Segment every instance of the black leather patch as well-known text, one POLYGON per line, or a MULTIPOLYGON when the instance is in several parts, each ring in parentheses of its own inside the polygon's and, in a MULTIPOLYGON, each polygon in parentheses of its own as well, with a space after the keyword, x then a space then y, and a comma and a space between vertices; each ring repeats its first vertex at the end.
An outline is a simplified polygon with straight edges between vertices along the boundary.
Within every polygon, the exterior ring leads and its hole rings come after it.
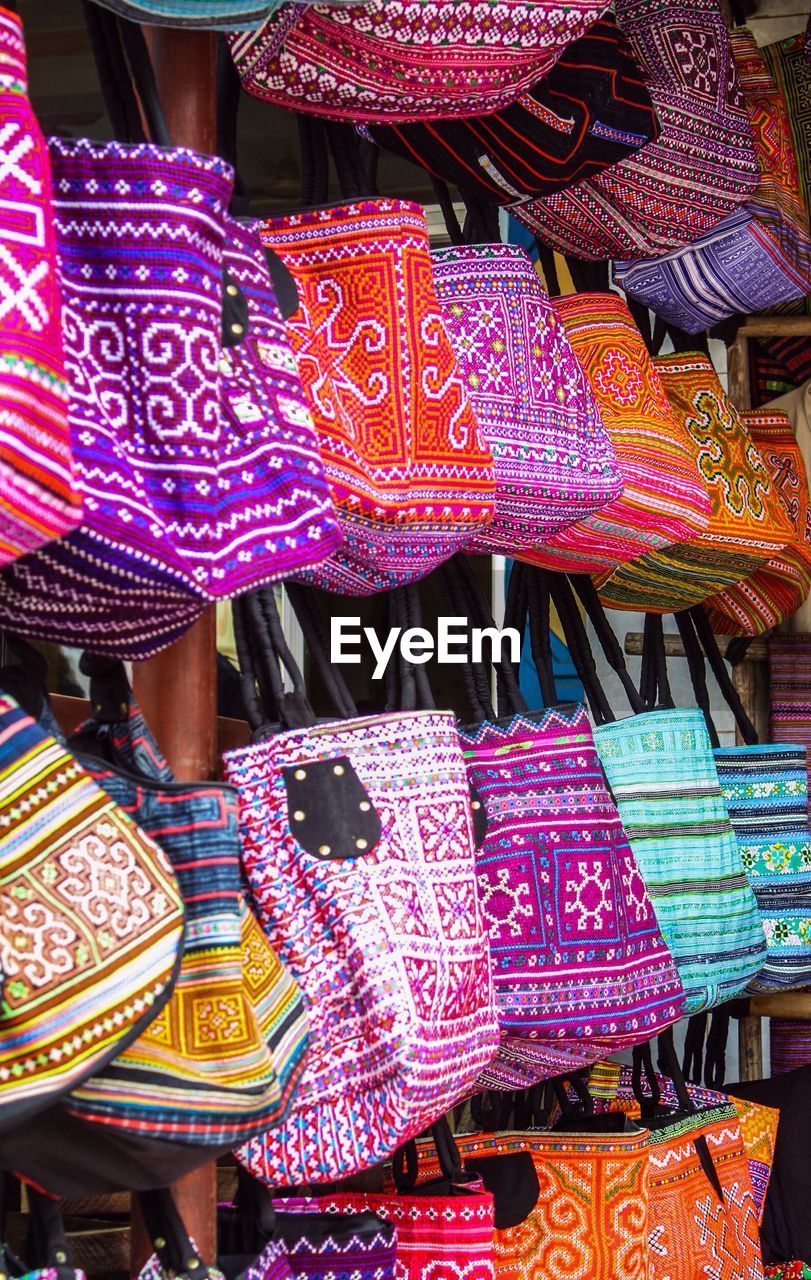
POLYGON ((481 848, 484 843, 487 834, 488 822, 486 808, 480 793, 471 780, 469 786, 472 810, 474 842, 477 849, 481 848))
POLYGON ((380 840, 382 825, 369 797, 348 757, 342 756, 322 761, 307 762, 285 769, 283 773, 287 794, 290 829, 299 844, 311 855, 327 859, 356 858, 372 851, 380 840))
POLYGON ((540 1189, 538 1177, 531 1154, 526 1151, 484 1157, 465 1157, 465 1171, 479 1174, 487 1190, 493 1194, 495 1207, 495 1228, 501 1230, 519 1225, 524 1222, 537 1204, 540 1189))
POLYGON ((232 348, 241 344, 247 334, 249 325, 249 312, 247 300, 236 282, 225 269, 223 275, 222 330, 221 338, 223 349, 232 348))

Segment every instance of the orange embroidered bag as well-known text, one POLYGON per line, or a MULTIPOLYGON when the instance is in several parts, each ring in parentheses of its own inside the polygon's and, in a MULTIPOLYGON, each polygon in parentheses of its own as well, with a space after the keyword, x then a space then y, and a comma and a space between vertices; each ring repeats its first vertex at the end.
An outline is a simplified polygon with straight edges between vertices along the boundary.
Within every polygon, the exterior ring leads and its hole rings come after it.
POLYGON ((791 523, 794 536, 777 555, 761 566, 749 577, 709 599, 704 605, 716 634, 760 635, 793 615, 811 591, 811 504, 808 479, 803 458, 786 413, 758 411, 741 411, 741 417, 754 443, 759 449, 769 469, 776 492, 791 523))
POLYGON ((751 574, 790 544, 795 536, 764 459, 742 419, 722 387, 708 356, 699 352, 658 357, 653 361, 674 412, 680 417, 698 452, 698 473, 708 489, 711 505, 708 529, 669 549, 659 550, 622 564, 612 573, 595 579, 603 602, 607 607, 663 613, 687 609, 751 574))
POLYGON ((328 560, 300 576, 326 589, 352 595, 372 594, 423 577, 481 531, 493 515, 495 487, 492 453, 482 437, 459 372, 434 289, 425 214, 417 204, 390 199, 360 199, 265 222, 262 237, 293 273, 300 306, 287 325, 316 426, 322 455, 344 540, 328 560))

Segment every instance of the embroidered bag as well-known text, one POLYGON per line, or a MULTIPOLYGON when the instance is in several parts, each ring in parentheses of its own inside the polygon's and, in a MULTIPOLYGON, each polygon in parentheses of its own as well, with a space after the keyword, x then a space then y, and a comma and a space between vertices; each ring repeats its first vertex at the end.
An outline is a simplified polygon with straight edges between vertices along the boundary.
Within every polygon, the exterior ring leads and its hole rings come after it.
POLYGON ((210 600, 228 596, 323 557, 338 538, 316 446, 257 239, 225 220, 232 175, 221 161, 180 149, 52 140, 57 222, 65 301, 67 357, 72 380, 71 423, 79 482, 85 496, 86 518, 81 528, 50 550, 10 567, 0 579, 0 619, 17 631, 129 659, 148 657, 184 631, 210 600), (244 358, 238 346, 221 355, 223 267, 252 294, 244 358), (131 268, 133 228, 137 228, 138 270, 131 268), (100 210, 97 219, 83 217, 88 200, 100 210), (237 242, 233 254, 226 249, 225 231, 237 242), (254 320, 258 351, 252 348, 254 320))
POLYGON ((624 1069, 614 1107, 633 1117, 641 1113, 639 1123, 648 1129, 650 1180, 649 1186, 650 1280, 669 1280, 674 1274, 687 1280, 703 1280, 710 1275, 726 1280, 763 1280, 763 1264, 758 1232, 758 1217, 740 1123, 732 1098, 717 1094, 701 1103, 683 1081, 662 1082, 662 1091, 669 1105, 659 1106, 659 1077, 653 1078, 653 1095, 646 1097, 631 1083, 629 1070, 624 1069))
MULTIPOLYGON (((553 593, 575 667, 584 685, 596 724, 594 736, 599 758, 635 859, 685 990, 686 1012, 692 1014, 741 994, 759 971, 766 959, 766 943, 755 896, 748 882, 721 791, 706 720, 698 708, 675 708, 667 681, 660 619, 647 616, 643 669, 655 661, 660 705, 623 720, 615 720, 601 684, 567 583, 553 580, 553 593)), ((619 646, 586 578, 573 579, 608 658, 629 694, 632 688, 619 646)), ((647 706, 656 704, 656 688, 646 691, 647 706)))
POLYGON ((320 4, 311 5, 287 31, 281 49, 277 31, 283 15, 274 15, 257 33, 231 37, 231 53, 246 92, 282 107, 354 122, 405 121, 494 111, 516 99, 548 71, 570 42, 578 38, 607 7, 605 0, 501 0, 484 8, 473 0, 456 0, 451 8, 444 0, 370 0, 362 6, 336 9, 320 4))
POLYGON ((343 1229, 342 1221, 372 1214, 396 1231, 396 1280, 450 1280, 461 1275, 467 1280, 495 1280, 493 1249, 494 1207, 492 1195, 481 1189, 480 1179, 462 1170, 460 1157, 445 1119, 431 1127, 440 1164, 439 1177, 416 1188, 416 1149, 413 1143, 396 1154, 393 1168, 398 1194, 376 1190, 339 1190, 316 1197, 295 1195, 270 1201, 271 1192, 252 1181, 252 1187, 246 1188, 244 1170, 240 1170, 236 1205, 242 1205, 242 1213, 229 1209, 224 1223, 221 1218, 219 1235, 231 1242, 235 1227, 242 1232, 241 1247, 255 1251, 264 1241, 281 1239, 285 1247, 294 1234, 297 1221, 320 1220, 323 1230, 330 1234, 343 1229))
POLYGON ((702 533, 708 528, 710 501, 696 469, 696 448, 682 420, 671 407, 639 333, 623 300, 614 293, 581 293, 554 299, 555 310, 587 379, 614 448, 624 483, 622 494, 593 515, 575 523, 549 540, 540 551, 525 558, 552 570, 598 573, 661 548, 666 548, 702 533))
POLYGON ((809 783, 811 787, 811 757, 808 752, 811 747, 811 635, 804 633, 789 634, 774 632, 768 637, 769 667, 769 688, 770 738, 781 743, 796 743, 804 748, 809 765, 809 783))
MULTIPOLYGON (((6 1195, 0 1194, 0 1272, 10 1280, 85 1280, 85 1274, 72 1264, 69 1243, 58 1203, 31 1186, 26 1186, 28 1217, 25 1250, 28 1263, 20 1260, 6 1244, 6 1195)), ((4 1174, 5 1183, 12 1181, 12 1175, 4 1174)))
POLYGON ((688 245, 656 261, 615 263, 614 279, 629 294, 684 332, 697 332, 734 314, 755 312, 784 301, 803 297, 811 288, 811 241, 808 212, 803 201, 787 106, 750 29, 744 27, 731 31, 729 39, 755 142, 761 182, 742 208, 688 245))
POLYGON ((716 634, 761 634, 791 617, 806 599, 811 589, 811 503, 805 463, 786 414, 759 411, 741 411, 740 416, 769 469, 773 484, 793 529, 794 537, 778 555, 759 568, 749 577, 706 601, 704 606, 716 634))
POLYGON ((67 416, 67 392, 62 341, 62 321, 53 220, 50 164, 46 146, 27 96, 27 63, 21 22, 16 14, 0 8, 0 93, 4 162, 0 177, 0 321, 2 325, 0 344, 0 565, 74 529, 81 516, 81 499, 74 484, 67 416))
POLYGON ((748 118, 732 56, 726 23, 717 0, 617 0, 615 11, 620 28, 629 40, 632 55, 645 77, 662 130, 645 148, 595 177, 544 198, 524 202, 515 209, 516 216, 555 249, 582 259, 653 257, 678 248, 714 226, 749 198, 759 182, 759 168, 748 118))
POLYGON ((442 313, 484 439, 493 450, 496 480, 495 518, 465 548, 471 552, 509 554, 520 558, 545 543, 554 533, 602 507, 620 494, 623 483, 597 405, 529 256, 518 246, 491 244, 438 249, 432 255, 434 279, 442 313))
POLYGON ((546 195, 588 178, 646 145, 660 130, 644 79, 630 53, 629 44, 609 12, 566 48, 550 72, 515 101, 496 112, 462 118, 403 124, 379 123, 372 118, 363 132, 385 149, 424 168, 439 179, 498 204, 508 205, 530 196, 546 195))
POLYGON ((171 994, 183 941, 183 906, 171 867, 163 851, 93 781, 70 752, 23 711, 12 698, 0 694, 0 820, 4 834, 0 864, 0 967, 5 977, 0 1008, 0 1127, 30 1125, 34 1113, 107 1063, 157 1016, 171 994))
MULTIPOLYGON (((226 777, 238 790, 243 863, 261 922, 279 957, 303 988, 311 1020, 309 1054, 287 1119, 238 1150, 238 1159, 269 1185, 321 1184, 370 1166, 423 1128, 467 1092, 496 1049, 497 1033, 487 946, 476 897, 471 804, 462 754, 451 713, 414 712, 361 717, 338 698, 342 719, 317 725, 303 696, 301 679, 282 641, 270 593, 244 599, 235 610, 236 634, 253 727, 280 716, 288 727, 225 755, 226 777), (295 675, 295 694, 283 695, 275 653, 295 675), (255 662, 266 694, 264 715, 250 684, 255 662)), ((329 689, 335 685, 326 655, 309 631, 307 644, 329 689)))
MULTIPOLYGON (((472 789, 487 814, 487 833, 476 860, 480 903, 489 938, 501 1035, 499 1054, 478 1077, 482 1088, 524 1087, 649 1037, 682 1016, 685 996, 601 770, 584 706, 554 705, 530 714, 511 685, 509 663, 499 668, 505 695, 499 717, 466 679, 477 724, 459 729, 472 789)), ((476 601, 471 569, 464 561, 458 566, 467 588, 464 592, 446 574, 442 591, 457 616, 469 614, 475 625, 492 625, 476 601)), ((519 600, 527 575, 521 565, 513 566, 506 624, 524 631, 525 619, 519 600)), ((535 652, 548 641, 548 601, 533 598, 530 614, 535 652)))
POLYGON ((666 612, 685 609, 741 581, 792 544, 795 536, 766 462, 717 377, 708 356, 693 352, 659 357, 653 362, 673 410, 684 424, 698 452, 698 471, 709 492, 711 506, 709 528, 676 546, 651 553, 619 566, 613 573, 596 578, 602 602, 611 608, 666 612))
POLYGON ((326 563, 306 575, 309 580, 341 594, 368 594, 419 578, 473 537, 492 518, 494 487, 492 455, 480 435, 443 321, 433 285, 425 215, 420 207, 404 201, 371 199, 313 210, 264 223, 263 238, 289 268, 298 286, 300 308, 289 322, 290 336, 316 422, 322 456, 341 523, 343 542, 326 563))
POLYGON ((78 730, 71 743, 94 780, 162 846, 175 869, 186 906, 186 941, 179 976, 170 1000, 151 1026, 101 1073, 95 1074, 71 1092, 64 1105, 71 1114, 133 1134, 175 1142, 228 1149, 271 1126, 286 1113, 302 1070, 307 1043, 307 1019, 300 990, 272 951, 241 892, 236 792, 222 783, 177 783, 133 698, 123 669, 103 662, 90 664, 91 696, 96 715, 78 730))
MULTIPOLYGON (((588 1276, 590 1280, 648 1280, 648 1164, 646 1131, 630 1120, 612 1132, 588 1131, 575 1133, 540 1130, 456 1135, 466 1172, 478 1174, 495 1199, 495 1269, 498 1280, 521 1280, 528 1276, 588 1276)), ((417 1142, 419 1183, 438 1173, 437 1156, 430 1141, 417 1142)))

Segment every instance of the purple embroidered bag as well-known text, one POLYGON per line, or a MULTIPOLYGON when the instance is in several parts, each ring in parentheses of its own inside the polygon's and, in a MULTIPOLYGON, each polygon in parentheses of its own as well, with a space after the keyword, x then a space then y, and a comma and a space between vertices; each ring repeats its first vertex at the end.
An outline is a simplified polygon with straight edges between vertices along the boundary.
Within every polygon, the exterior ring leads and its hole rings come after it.
MULTIPOLYGON (((585 708, 581 704, 549 705, 542 712, 527 712, 506 664, 501 665, 500 682, 508 715, 497 716, 466 679, 478 723, 459 730, 472 789, 486 811, 487 833, 476 860, 479 895, 490 944, 501 1035, 500 1055, 478 1077, 482 1088, 521 1087, 597 1060, 602 1052, 616 1052, 650 1038, 677 1020, 684 1009, 684 992, 600 766, 585 708)), ((522 628, 529 612, 535 652, 548 643, 548 596, 542 596, 544 576, 517 563, 511 572, 506 625, 522 628)), ((444 574, 455 612, 465 612, 465 598, 475 601, 472 572, 457 561, 468 587, 444 574)), ((475 605, 477 626, 486 623, 482 604, 475 605)), ((544 687, 548 698, 551 677, 546 674, 544 687)))
MULTIPOLYGON (((259 918, 276 953, 303 990, 311 1019, 308 1058, 287 1119, 237 1150, 238 1158, 256 1177, 275 1187, 331 1181, 371 1166, 418 1133, 472 1089, 477 1076, 496 1051, 498 1038, 487 944, 476 895, 471 800, 454 718, 449 712, 416 712, 361 716, 337 698, 343 719, 317 724, 303 695, 300 676, 284 646, 270 591, 239 600, 233 611, 240 663, 250 691, 256 662, 264 689, 276 680, 271 698, 248 700, 250 721, 261 734, 253 744, 225 755, 226 777, 239 793, 243 863, 259 918), (280 658, 294 677, 295 693, 284 694, 277 663, 280 658), (281 720, 285 729, 269 732, 268 720, 281 720)), ((308 646, 329 689, 335 688, 335 677, 299 606, 308 646)))
POLYGON ((431 255, 436 291, 456 357, 484 438, 493 451, 496 476, 496 509, 493 521, 469 542, 467 551, 515 555, 541 547, 551 536, 621 496, 623 482, 612 444, 603 425, 597 403, 529 256, 518 246, 489 244, 438 249, 431 255))
POLYGON ((225 162, 183 149, 53 139, 50 143, 64 305, 66 362, 71 384, 69 415, 78 486, 84 498, 85 516, 78 530, 48 548, 22 558, 0 575, 0 622, 13 631, 127 659, 146 658, 182 633, 211 601, 228 597, 317 561, 329 552, 338 536, 313 430, 258 236, 226 216, 233 175, 225 162), (223 303, 242 296, 241 343, 233 346, 223 339, 223 303))

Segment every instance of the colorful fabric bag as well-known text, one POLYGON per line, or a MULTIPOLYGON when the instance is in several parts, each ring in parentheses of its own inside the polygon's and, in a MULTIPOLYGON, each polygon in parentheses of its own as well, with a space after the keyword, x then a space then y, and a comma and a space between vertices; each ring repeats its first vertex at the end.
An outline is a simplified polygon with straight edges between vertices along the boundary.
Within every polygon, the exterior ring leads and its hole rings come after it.
POLYGON ((29 1125, 32 1115, 111 1060, 146 1028, 170 998, 183 941, 183 906, 167 856, 89 776, 70 752, 19 708, 12 698, 0 695, 0 820, 4 834, 0 867, 0 968, 5 976, 0 1007, 0 1126, 29 1125))
POLYGON ((274 954, 242 895, 236 793, 222 783, 177 783, 131 695, 123 667, 93 668, 90 700, 101 710, 70 740, 91 777, 163 848, 175 869, 186 909, 186 939, 179 975, 171 998, 153 1023, 103 1071, 87 1079, 66 1098, 66 1109, 74 1115, 133 1134, 174 1142, 227 1149, 268 1128, 286 1113, 303 1067, 309 1030, 300 990, 274 954))
POLYGON ((732 56, 725 20, 717 0, 617 0, 615 11, 620 28, 629 40, 632 55, 645 77, 661 127, 660 135, 639 152, 592 178, 560 192, 516 206, 515 214, 548 245, 582 259, 653 257, 681 247, 725 218, 751 196, 759 181, 759 169, 748 118, 732 56))
POLYGON ((786 414, 759 411, 741 411, 740 416, 769 469, 774 487, 791 524, 794 536, 778 556, 770 560, 745 580, 706 601, 704 606, 716 634, 761 634, 791 617, 806 599, 811 589, 811 501, 805 462, 786 414))
POLYGON ((811 1065, 811 1026, 808 1022, 791 1019, 769 1018, 770 1072, 772 1076, 788 1073, 802 1067, 811 1065))
MULTIPOLYGON (((687 1013, 692 1014, 741 994, 760 970, 766 958, 766 942, 755 897, 746 875, 722 795, 705 717, 698 708, 675 708, 667 681, 662 630, 651 625, 659 619, 647 618, 643 673, 654 666, 659 685, 645 691, 647 705, 659 707, 616 721, 603 689, 570 590, 551 576, 554 598, 577 672, 583 682, 596 724, 594 738, 599 758, 637 865, 684 987, 687 1013)), ((619 676, 636 712, 639 708, 619 645, 586 579, 574 579, 608 660, 619 676)))
POLYGON ((685 247, 654 262, 622 262, 615 264, 614 279, 628 293, 684 332, 698 332, 733 314, 754 312, 791 299, 802 298, 811 288, 811 238, 808 212, 803 201, 787 106, 750 29, 743 27, 730 32, 730 44, 754 137, 760 170, 760 184, 740 210, 685 247))
POLYGON ((336 9, 320 4, 310 6, 287 32, 280 49, 276 28, 283 18, 276 14, 255 34, 231 37, 231 53, 247 93, 294 110, 356 122, 405 121, 494 111, 516 99, 549 71, 568 44, 579 37, 606 8, 605 0, 505 0, 484 9, 473 0, 456 0, 452 8, 441 0, 372 0, 358 7, 336 9))
POLYGON ((697 449, 699 475, 709 491, 711 505, 708 529, 671 548, 650 553, 595 579, 604 605, 613 609, 642 609, 648 613, 681 611, 743 580, 793 543, 795 535, 766 461, 749 434, 747 426, 724 391, 708 357, 698 352, 659 357, 653 362, 671 405, 697 449))
POLYGON ((566 49, 548 74, 518 99, 497 112, 467 118, 385 125, 371 119, 363 130, 375 143, 460 189, 505 206, 528 197, 546 195, 597 174, 642 147, 658 135, 659 126, 644 79, 630 53, 628 42, 611 13, 607 13, 566 49))
POLYGON ((0 8, 0 94, 4 163, 0 177, 0 334, 0 564, 4 564, 72 530, 81 519, 81 499, 74 482, 67 417, 67 392, 62 337, 62 320, 52 208, 51 172, 47 148, 27 96, 27 62, 21 22, 16 14, 0 8))
POLYGON ((494 519, 465 547, 469 552, 508 554, 520 558, 544 544, 555 533, 619 497, 623 483, 594 398, 529 256, 518 246, 495 244, 441 248, 432 254, 434 280, 446 327, 484 439, 491 446, 495 460, 496 492, 494 519))
MULTIPOLYGON (((284 662, 296 675, 296 693, 285 697, 274 658, 260 659, 263 685, 277 679, 275 696, 262 706, 254 699, 248 707, 253 727, 281 718, 289 727, 225 756, 226 777, 239 793, 243 864, 261 923, 279 957, 303 989, 311 1019, 309 1055, 287 1119, 239 1149, 238 1158, 255 1176, 275 1187, 325 1182, 356 1172, 384 1157, 465 1095, 498 1046, 487 942, 476 897, 471 801, 454 719, 450 713, 415 712, 362 717, 339 701, 344 719, 316 725, 289 653, 284 662)), ((241 601, 235 612, 241 666, 249 686, 255 653, 284 653, 273 601, 265 594, 241 601)), ((329 689, 334 687, 329 661, 308 637, 308 646, 329 689)))
POLYGON ((232 173, 222 161, 181 149, 53 139, 50 143, 64 306, 72 442, 86 514, 81 527, 52 547, 7 567, 0 578, 0 620, 13 631, 134 660, 147 657, 181 634, 213 599, 230 596, 325 556, 338 537, 314 437, 257 237, 226 218, 232 173), (228 288, 245 288, 249 315, 243 345, 223 351, 223 269, 234 277, 228 288))
MULTIPOLYGON (((649 1212, 651 1280, 667 1280, 675 1274, 687 1280, 703 1280, 710 1275, 726 1280, 763 1280, 763 1263, 758 1231, 758 1216, 740 1122, 733 1099, 716 1093, 700 1100, 697 1092, 683 1085, 677 1094, 672 1083, 658 1076, 653 1098, 661 1096, 665 1106, 643 1104, 639 1123, 647 1128, 650 1160, 649 1212)), ((618 1094, 611 1106, 635 1118, 641 1111, 628 1068, 622 1070, 618 1094)))
MULTIPOLYGON (((588 1276, 590 1280, 645 1280, 648 1275, 648 1180, 647 1131, 628 1120, 624 1131, 571 1133, 539 1130, 455 1136, 467 1172, 478 1174, 495 1199, 495 1269, 498 1280, 521 1280, 528 1276, 588 1276)), ((436 1177, 439 1165, 431 1143, 423 1139, 417 1143, 419 1182, 436 1177)))
POLYGON ((298 288, 300 305, 288 328, 317 427, 322 456, 341 524, 343 543, 321 567, 302 576, 327 589, 345 594, 371 594, 423 576, 475 536, 492 516, 495 484, 491 451, 481 437, 444 324, 432 280, 427 225, 423 209, 406 201, 362 200, 265 222, 262 237, 290 269, 298 288))
POLYGON ((808 778, 804 748, 785 744, 764 744, 715 749, 715 760, 723 796, 738 843, 743 863, 758 902, 768 947, 765 965, 750 985, 751 991, 778 991, 811 983, 811 833, 808 815, 808 778))
MULTIPOLYGON (((600 767, 585 707, 581 705, 557 705, 529 714, 514 695, 499 707, 501 717, 479 699, 472 702, 477 723, 459 730, 471 785, 487 816, 487 832, 476 859, 479 899, 489 938, 501 1037, 499 1054, 478 1077, 481 1088, 521 1088, 638 1042, 678 1020, 684 1008, 681 985, 600 767)), ((506 624, 524 631, 525 619, 517 600, 528 576, 521 565, 513 566, 506 624)), ((535 648, 549 641, 543 600, 530 609, 535 648)), ((471 614, 478 626, 482 621, 446 578, 443 593, 457 615, 471 614)), ((502 682, 510 675, 502 666, 502 682)))
POLYGON ((617 294, 581 293, 555 299, 554 307, 598 405, 601 416, 615 450, 624 485, 621 495, 594 514, 551 537, 539 553, 527 557, 531 562, 558 571, 597 573, 704 533, 709 523, 710 500, 696 469, 696 447, 681 418, 672 409, 642 339, 623 300, 617 294))

